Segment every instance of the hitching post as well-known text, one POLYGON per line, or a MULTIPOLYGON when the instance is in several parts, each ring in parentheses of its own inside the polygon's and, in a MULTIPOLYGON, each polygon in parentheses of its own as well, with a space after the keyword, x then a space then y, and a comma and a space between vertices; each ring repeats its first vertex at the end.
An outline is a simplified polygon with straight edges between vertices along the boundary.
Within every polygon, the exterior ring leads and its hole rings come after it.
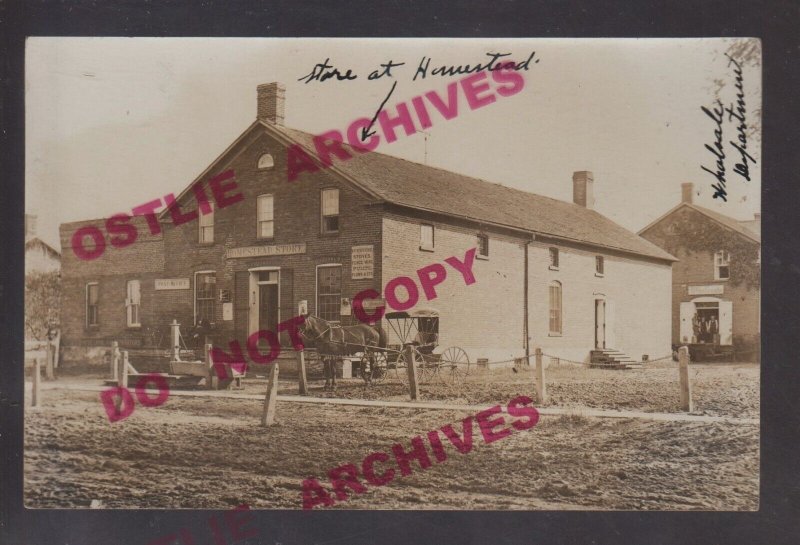
POLYGON ((40 365, 40 356, 36 355, 34 359, 33 373, 32 382, 32 395, 31 399, 32 403, 32 407, 38 407, 40 403, 40 374, 41 370, 40 365))
POLYGON ((47 339, 46 348, 45 375, 45 379, 49 381, 54 380, 54 368, 55 360, 54 362, 55 352, 54 347, 51 341, 47 339))
POLYGON ((204 346, 204 353, 205 361, 207 365, 207 372, 208 374, 206 384, 206 389, 217 389, 218 385, 218 379, 214 365, 213 359, 211 354, 212 348, 212 344, 206 343, 204 346))
POLYGON ((680 395, 681 405, 681 410, 692 413, 693 409, 692 389, 689 377, 689 365, 690 357, 688 347, 683 346, 678 349, 679 359, 680 395))
POLYGON ((277 362, 272 364, 269 376, 269 381, 264 403, 261 425, 267 427, 273 425, 275 420, 276 407, 277 403, 279 370, 277 362))
POLYGON ((304 350, 296 350, 298 365, 299 395, 308 395, 308 390, 304 350))
MULTIPOLYGON (((117 380, 118 387, 127 389, 128 385, 128 350, 121 352, 122 357, 118 359, 119 366, 117 371, 118 381, 117 380)), ((121 409, 122 399, 122 395, 116 397, 115 404, 116 411, 119 415, 121 409)))
POLYGON ((547 403, 547 392, 545 378, 545 372, 543 362, 543 356, 541 348, 537 347, 535 351, 535 358, 536 362, 535 373, 535 377, 537 401, 540 405, 547 403))
POLYGON ((412 345, 409 344, 403 347, 407 368, 409 387, 409 392, 411 400, 419 400, 420 396, 419 391, 418 377, 415 358, 415 352, 412 345))
POLYGON ((110 360, 111 370, 111 380, 116 381, 118 380, 118 360, 121 356, 120 355, 118 343, 117 341, 112 341, 111 356, 110 360))
POLYGON ((173 361, 180 361, 180 336, 179 325, 176 319, 173 319, 173 321, 170 325, 171 331, 171 336, 172 358, 173 361))

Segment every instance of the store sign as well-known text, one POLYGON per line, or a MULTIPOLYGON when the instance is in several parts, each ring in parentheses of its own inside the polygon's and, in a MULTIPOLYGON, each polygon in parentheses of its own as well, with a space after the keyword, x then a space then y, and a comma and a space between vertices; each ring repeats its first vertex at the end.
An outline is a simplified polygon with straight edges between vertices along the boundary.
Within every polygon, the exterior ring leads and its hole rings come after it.
POLYGON ((688 295, 719 295, 723 294, 724 290, 724 285, 720 284, 713 285, 701 285, 689 286, 687 287, 688 295))
POLYGON ((353 246, 351 249, 351 279, 373 279, 374 258, 373 245, 363 245, 361 246, 353 246))
POLYGON ((266 246, 244 247, 228 249, 226 253, 226 259, 236 258, 264 257, 297 254, 302 254, 306 253, 306 243, 299 243, 297 244, 274 245, 266 246))
POLYGON ((155 290, 165 290, 188 289, 190 288, 190 282, 189 278, 175 278, 171 279, 155 279, 155 290))

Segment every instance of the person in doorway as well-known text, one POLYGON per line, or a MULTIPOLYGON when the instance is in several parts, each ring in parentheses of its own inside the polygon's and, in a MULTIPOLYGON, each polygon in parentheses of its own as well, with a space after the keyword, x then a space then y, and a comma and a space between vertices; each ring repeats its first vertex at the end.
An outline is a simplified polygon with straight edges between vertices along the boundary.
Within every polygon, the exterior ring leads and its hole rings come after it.
POLYGON ((697 343, 700 339, 701 321, 696 311, 692 319, 692 328, 693 332, 692 343, 697 343))
POLYGON ((712 315, 709 321, 709 332, 710 342, 715 343, 717 342, 717 336, 719 332, 719 324, 716 316, 712 315))

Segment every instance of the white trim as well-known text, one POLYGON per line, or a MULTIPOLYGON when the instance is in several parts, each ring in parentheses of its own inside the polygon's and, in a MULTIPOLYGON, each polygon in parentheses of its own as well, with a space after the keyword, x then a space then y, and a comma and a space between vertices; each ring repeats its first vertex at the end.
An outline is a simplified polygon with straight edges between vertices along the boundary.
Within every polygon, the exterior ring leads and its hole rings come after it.
POLYGON ((193 277, 193 324, 191 325, 196 325, 197 321, 196 314, 196 298, 197 276, 199 274, 203 274, 214 273, 216 276, 216 270, 200 270, 194 272, 193 277))
POLYGON ((277 285, 277 324, 281 323, 281 268, 278 266, 260 266, 246 269, 249 274, 248 281, 248 336, 259 330, 260 319, 259 298, 260 285, 277 285), (263 271, 274 272, 278 273, 278 282, 260 281, 257 280, 257 273, 263 271))
MULTIPOLYGON (((319 313, 318 290, 318 272, 319 268, 330 267, 336 266, 342 268, 342 275, 343 273, 343 263, 326 263, 322 264, 316 265, 315 270, 315 300, 314 298, 316 316, 320 317, 319 313)), ((342 284, 344 280, 342 276, 342 284)), ((337 324, 340 320, 336 322, 337 324)))

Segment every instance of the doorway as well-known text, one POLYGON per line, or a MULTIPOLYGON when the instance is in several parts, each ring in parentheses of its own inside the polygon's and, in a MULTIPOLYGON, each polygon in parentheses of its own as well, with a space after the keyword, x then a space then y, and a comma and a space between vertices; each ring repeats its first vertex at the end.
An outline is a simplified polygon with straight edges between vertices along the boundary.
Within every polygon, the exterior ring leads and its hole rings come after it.
POLYGON ((269 330, 275 332, 277 325, 280 321, 280 291, 279 287, 280 271, 274 267, 268 270, 260 269, 250 270, 250 293, 249 334, 262 330, 269 330))
POLYGON ((603 299, 595 299, 595 349, 606 349, 606 301, 603 299))

